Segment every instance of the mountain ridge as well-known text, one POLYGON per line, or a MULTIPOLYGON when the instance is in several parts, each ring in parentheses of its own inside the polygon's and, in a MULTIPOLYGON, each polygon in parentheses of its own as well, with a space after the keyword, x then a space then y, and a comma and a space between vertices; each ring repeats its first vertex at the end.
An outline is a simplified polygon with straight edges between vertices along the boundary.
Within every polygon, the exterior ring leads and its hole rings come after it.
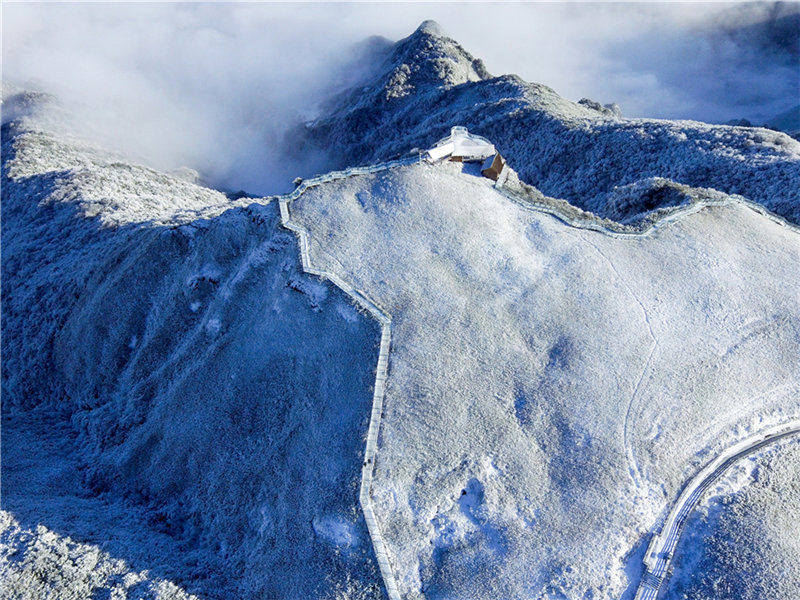
POLYGON ((525 182, 539 188, 545 195, 564 199, 581 208, 606 216, 609 197, 616 186, 625 186, 650 177, 670 179, 692 187, 713 188, 747 197, 794 222, 800 221, 800 143, 785 134, 765 129, 712 125, 698 122, 622 118, 614 105, 604 106, 587 98, 575 103, 563 98, 546 85, 526 82, 516 75, 491 76, 483 69, 473 69, 474 57, 436 27, 427 22, 387 52, 376 73, 334 98, 326 107, 322 116, 292 131, 286 141, 292 152, 320 151, 329 153, 331 168, 368 164, 401 156, 418 148, 428 148, 458 123, 491 140, 525 182))

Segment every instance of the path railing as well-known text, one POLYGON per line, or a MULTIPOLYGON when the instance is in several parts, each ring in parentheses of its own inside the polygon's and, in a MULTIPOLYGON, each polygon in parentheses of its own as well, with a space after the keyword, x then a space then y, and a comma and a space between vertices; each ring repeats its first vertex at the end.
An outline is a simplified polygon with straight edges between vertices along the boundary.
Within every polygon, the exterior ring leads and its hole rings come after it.
POLYGON ((355 288, 337 275, 314 267, 311 260, 308 234, 305 228, 291 220, 290 203, 300 197, 307 189, 329 182, 353 176, 374 173, 419 162, 420 158, 415 156, 368 167, 359 167, 331 173, 302 182, 292 193, 278 198, 282 224, 297 235, 299 244, 302 268, 305 272, 328 280, 341 289, 374 318, 381 325, 381 337, 371 411, 363 463, 359 500, 387 594, 390 600, 401 600, 390 558, 373 506, 372 487, 380 429, 388 368, 388 359, 391 341, 391 319, 387 312, 383 310, 363 292, 355 288))

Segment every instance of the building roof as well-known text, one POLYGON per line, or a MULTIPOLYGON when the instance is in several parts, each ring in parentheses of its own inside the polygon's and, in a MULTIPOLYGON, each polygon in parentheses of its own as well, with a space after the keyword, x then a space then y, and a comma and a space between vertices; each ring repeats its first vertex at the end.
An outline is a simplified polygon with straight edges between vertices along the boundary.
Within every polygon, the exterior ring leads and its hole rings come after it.
POLYGON ((432 148, 428 152, 428 158, 433 161, 440 160, 447 157, 458 158, 465 160, 482 160, 496 153, 495 147, 485 138, 469 133, 465 127, 459 126, 453 126, 449 136, 441 140, 432 148))

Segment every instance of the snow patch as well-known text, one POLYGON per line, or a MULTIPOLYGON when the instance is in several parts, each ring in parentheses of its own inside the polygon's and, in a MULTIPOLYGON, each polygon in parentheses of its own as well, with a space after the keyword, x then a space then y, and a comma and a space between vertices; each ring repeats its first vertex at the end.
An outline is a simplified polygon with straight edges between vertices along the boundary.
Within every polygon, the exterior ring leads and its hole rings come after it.
POLYGON ((312 524, 315 533, 327 542, 336 546, 350 548, 358 545, 358 536, 353 524, 341 517, 333 516, 314 517, 312 524))
POLYGON ((205 327, 206 332, 212 335, 218 334, 221 329, 222 324, 220 318, 216 317, 212 317, 206 322, 205 327))
POLYGON ((337 302, 335 308, 338 315, 344 320, 349 323, 353 323, 357 322, 359 318, 359 314, 355 307, 351 304, 344 302, 337 302))
POLYGON ((325 301, 328 295, 328 288, 321 282, 305 278, 294 277, 289 280, 287 285, 292 289, 306 295, 313 310, 319 311, 322 303, 325 301))

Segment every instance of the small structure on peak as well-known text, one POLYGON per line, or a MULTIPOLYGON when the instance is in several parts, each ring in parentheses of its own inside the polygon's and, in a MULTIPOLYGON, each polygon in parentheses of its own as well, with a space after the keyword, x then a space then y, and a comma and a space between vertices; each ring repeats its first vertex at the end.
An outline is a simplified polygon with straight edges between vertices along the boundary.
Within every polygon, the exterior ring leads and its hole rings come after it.
POLYGON ((427 157, 432 163, 447 158, 453 161, 463 162, 474 161, 481 161, 496 154, 496 149, 489 141, 482 137, 469 133, 465 127, 459 126, 453 126, 449 136, 441 140, 432 148, 428 150, 427 157))
POLYGON ((505 165, 505 160, 498 152, 493 155, 486 158, 483 164, 481 171, 482 175, 492 180, 497 181, 505 165))
POLYGON ((497 181, 505 165, 505 160, 496 150, 493 144, 483 137, 472 134, 463 126, 453 126, 449 136, 439 141, 434 147, 427 151, 427 161, 436 162, 446 159, 458 162, 482 162, 481 171, 482 175, 492 180, 497 181))

